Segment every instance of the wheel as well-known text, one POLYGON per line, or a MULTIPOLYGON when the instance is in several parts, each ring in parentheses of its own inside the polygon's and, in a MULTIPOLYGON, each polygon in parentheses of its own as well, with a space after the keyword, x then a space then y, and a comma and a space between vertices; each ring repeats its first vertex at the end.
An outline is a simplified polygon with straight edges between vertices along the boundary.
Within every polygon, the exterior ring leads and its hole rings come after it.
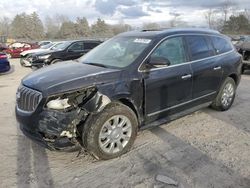
POLYGON ((57 63, 63 60, 58 59, 55 59, 50 63, 53 64, 57 63))
POLYGON ((138 126, 137 118, 135 114, 131 109, 124 105, 119 103, 110 103, 99 113, 89 118, 89 120, 85 123, 82 137, 84 146, 95 158, 99 159, 103 159, 105 160, 114 158, 119 156, 129 151, 129 150, 133 144, 137 134, 137 130, 138 126))
POLYGON ((212 105, 213 108, 220 111, 225 111, 229 109, 232 105, 234 101, 236 90, 236 86, 235 82, 232 78, 228 77, 224 82, 221 87, 217 96, 213 102, 212 105))

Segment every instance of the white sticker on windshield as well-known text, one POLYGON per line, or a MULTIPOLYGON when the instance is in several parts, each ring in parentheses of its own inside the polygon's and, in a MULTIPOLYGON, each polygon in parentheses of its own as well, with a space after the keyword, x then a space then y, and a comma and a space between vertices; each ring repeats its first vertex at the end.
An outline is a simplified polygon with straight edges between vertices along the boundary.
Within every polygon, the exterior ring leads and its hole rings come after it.
POLYGON ((148 44, 152 41, 149 39, 137 38, 133 41, 136 43, 141 43, 148 44))

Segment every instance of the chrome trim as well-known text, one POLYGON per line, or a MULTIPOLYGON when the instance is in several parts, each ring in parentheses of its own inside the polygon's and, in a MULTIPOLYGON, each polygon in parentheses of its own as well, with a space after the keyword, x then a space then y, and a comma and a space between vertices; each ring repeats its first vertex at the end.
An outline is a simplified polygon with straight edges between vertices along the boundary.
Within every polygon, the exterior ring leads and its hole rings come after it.
POLYGON ((221 54, 216 55, 201 59, 193 61, 184 62, 180 64, 167 66, 165 67, 154 68, 149 70, 140 70, 142 65, 146 60, 160 44, 165 40, 169 38, 180 36, 188 36, 192 35, 201 36, 210 36, 219 37, 224 39, 227 40, 227 39, 219 35, 207 34, 192 33, 189 33, 185 34, 177 34, 168 36, 160 40, 155 46, 148 54, 143 60, 141 64, 140 64, 138 68, 138 72, 149 72, 153 71, 158 70, 180 66, 188 64, 190 64, 206 60, 218 57, 234 52, 235 50, 232 44, 231 43, 232 50, 221 54))
POLYGON ((186 75, 185 75, 180 78, 184 79, 187 79, 192 77, 192 75, 190 74, 186 75))
POLYGON ((170 107, 168 108, 164 108, 166 109, 161 110, 148 114, 146 115, 149 116, 149 117, 163 112, 176 108, 184 105, 198 100, 212 95, 217 93, 215 92, 217 91, 210 93, 202 96, 195 99, 190 100, 183 103, 178 104, 170 107))
POLYGON ((218 67, 214 67, 213 70, 220 70, 221 68, 221 66, 216 66, 218 67))

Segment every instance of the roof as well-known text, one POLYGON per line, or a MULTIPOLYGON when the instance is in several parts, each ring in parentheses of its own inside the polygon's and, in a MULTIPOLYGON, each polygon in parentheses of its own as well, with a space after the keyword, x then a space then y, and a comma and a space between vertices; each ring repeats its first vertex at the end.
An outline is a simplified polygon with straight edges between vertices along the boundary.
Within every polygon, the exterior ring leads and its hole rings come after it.
POLYGON ((158 29, 135 31, 128 32, 120 34, 119 36, 129 36, 142 37, 153 38, 162 36, 166 36, 176 34, 194 33, 197 34, 201 33, 204 34, 220 34, 218 31, 209 29, 199 28, 173 28, 169 29, 158 29))

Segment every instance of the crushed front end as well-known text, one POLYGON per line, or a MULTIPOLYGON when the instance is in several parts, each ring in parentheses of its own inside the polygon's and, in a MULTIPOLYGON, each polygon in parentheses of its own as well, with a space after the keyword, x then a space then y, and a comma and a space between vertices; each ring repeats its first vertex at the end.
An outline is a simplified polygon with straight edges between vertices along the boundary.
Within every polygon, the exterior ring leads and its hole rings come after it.
POLYGON ((46 97, 40 92, 21 85, 17 92, 16 115, 17 119, 20 124, 20 128, 26 136, 48 148, 54 150, 65 150, 77 148, 81 145, 82 126, 86 120, 90 113, 96 113, 107 103, 109 103, 109 99, 105 96, 99 93, 95 87, 91 87, 77 91, 73 91, 56 95, 46 97))

